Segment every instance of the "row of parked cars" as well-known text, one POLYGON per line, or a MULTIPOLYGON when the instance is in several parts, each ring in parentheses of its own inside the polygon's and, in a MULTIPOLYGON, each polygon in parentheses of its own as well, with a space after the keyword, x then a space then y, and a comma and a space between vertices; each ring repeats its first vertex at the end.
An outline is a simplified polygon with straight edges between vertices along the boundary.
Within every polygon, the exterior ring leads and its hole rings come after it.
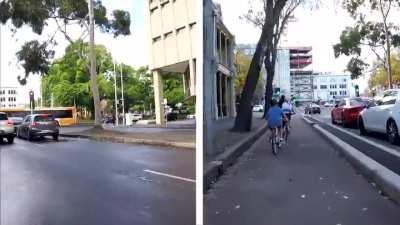
POLYGON ((59 130, 60 126, 57 120, 55 120, 53 116, 49 114, 38 114, 28 115, 24 118, 8 118, 7 113, 0 112, 0 142, 2 142, 5 138, 9 144, 13 143, 15 137, 23 138, 31 141, 37 138, 42 138, 46 136, 50 136, 56 141, 58 141, 59 134, 59 130))
POLYGON ((333 124, 340 124, 346 127, 353 125, 357 125, 361 135, 365 135, 370 132, 374 132, 387 134, 388 139, 391 144, 396 144, 400 142, 399 130, 400 120, 400 89, 392 89, 384 92, 383 96, 377 99, 349 98, 344 99, 331 110, 331 119, 333 124))

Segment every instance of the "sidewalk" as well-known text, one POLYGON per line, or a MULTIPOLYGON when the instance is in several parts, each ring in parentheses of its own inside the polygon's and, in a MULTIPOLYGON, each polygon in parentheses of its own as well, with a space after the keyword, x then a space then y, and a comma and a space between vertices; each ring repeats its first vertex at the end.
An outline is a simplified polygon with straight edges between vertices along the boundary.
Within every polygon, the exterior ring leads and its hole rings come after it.
POLYGON ((205 224, 214 225, 224 224, 237 225, 245 224, 260 225, 306 225, 311 224, 372 225, 376 224, 395 225, 400 221, 400 208, 386 197, 381 195, 379 191, 354 169, 331 144, 314 129, 303 121, 300 116, 295 116, 293 122, 293 128, 289 140, 277 157, 272 155, 270 146, 267 142, 267 134, 260 138, 238 161, 205 195, 205 224))
POLYGON ((214 140, 214 145, 216 146, 217 152, 221 152, 220 154, 213 156, 206 156, 204 160, 204 189, 207 190, 210 186, 213 183, 221 176, 226 169, 235 162, 237 158, 251 146, 266 130, 266 124, 265 120, 261 118, 262 114, 260 113, 253 113, 252 128, 250 132, 232 132, 231 129, 234 123, 234 119, 227 120, 220 124, 217 131, 215 132, 217 135, 214 140))
POLYGON ((183 123, 180 127, 179 123, 174 123, 172 127, 163 128, 152 125, 146 126, 145 125, 128 127, 126 126, 121 127, 105 126, 104 125, 103 130, 95 129, 91 126, 84 126, 66 127, 61 129, 61 136, 70 137, 76 137, 87 138, 100 141, 106 141, 124 143, 143 144, 163 146, 182 148, 191 149, 195 149, 195 124, 188 125, 187 123, 183 123))

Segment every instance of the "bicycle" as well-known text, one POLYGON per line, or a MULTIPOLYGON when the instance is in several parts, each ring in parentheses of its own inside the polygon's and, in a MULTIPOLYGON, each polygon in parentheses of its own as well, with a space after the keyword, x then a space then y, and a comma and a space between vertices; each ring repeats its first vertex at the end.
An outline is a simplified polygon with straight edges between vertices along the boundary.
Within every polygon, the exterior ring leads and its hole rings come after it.
POLYGON ((271 133, 270 140, 272 148, 272 153, 275 155, 279 154, 278 153, 278 149, 280 149, 281 145, 279 131, 277 127, 275 127, 271 129, 272 135, 271 133))

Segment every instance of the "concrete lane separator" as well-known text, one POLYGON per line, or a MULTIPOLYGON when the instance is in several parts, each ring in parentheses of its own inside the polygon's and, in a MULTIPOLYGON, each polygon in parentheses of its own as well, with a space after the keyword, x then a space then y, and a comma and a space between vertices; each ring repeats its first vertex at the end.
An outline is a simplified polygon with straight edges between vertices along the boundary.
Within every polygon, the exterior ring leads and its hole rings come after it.
POLYGON ((133 144, 138 144, 149 145, 167 147, 173 147, 181 149, 195 150, 196 146, 195 143, 189 142, 174 142, 170 141, 154 140, 141 139, 125 137, 117 137, 95 136, 86 135, 74 134, 60 134, 61 137, 76 138, 90 139, 90 140, 106 142, 118 143, 133 144))
POLYGON ((337 126, 324 122, 316 118, 313 118, 316 120, 330 127, 340 131, 351 136, 367 143, 371 145, 389 153, 397 157, 400 157, 400 152, 399 152, 395 150, 373 141, 369 140, 366 138, 359 135, 353 133, 337 126))
POLYGON ((182 177, 169 174, 155 171, 146 169, 142 171, 157 175, 163 176, 174 179, 188 182, 195 183, 197 182, 193 179, 186 178, 182 177))
POLYGON ((303 118, 306 122, 310 124, 314 124, 314 122, 313 122, 307 118, 306 118, 304 114, 303 113, 303 118))
POLYGON ((318 125, 313 125, 317 130, 331 142, 337 146, 344 154, 349 161, 358 168, 359 168, 361 173, 367 178, 375 182, 382 191, 398 204, 400 204, 400 176, 396 174, 392 171, 377 162, 364 154, 349 144, 345 142, 320 126, 318 125))

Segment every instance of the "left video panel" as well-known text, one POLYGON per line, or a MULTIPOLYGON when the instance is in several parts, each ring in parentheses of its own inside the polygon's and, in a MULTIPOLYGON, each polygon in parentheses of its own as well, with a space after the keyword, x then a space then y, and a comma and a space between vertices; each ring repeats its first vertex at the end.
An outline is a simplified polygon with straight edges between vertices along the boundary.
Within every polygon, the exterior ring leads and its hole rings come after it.
POLYGON ((65 0, 53 2, 30 0, 0 0, 0 123, 0 224, 15 225, 38 224, 85 224, 108 225, 141 224, 182 225, 195 224, 196 214, 196 158, 195 154, 196 138, 196 68, 198 32, 197 0, 141 0, 111 1, 65 0))

